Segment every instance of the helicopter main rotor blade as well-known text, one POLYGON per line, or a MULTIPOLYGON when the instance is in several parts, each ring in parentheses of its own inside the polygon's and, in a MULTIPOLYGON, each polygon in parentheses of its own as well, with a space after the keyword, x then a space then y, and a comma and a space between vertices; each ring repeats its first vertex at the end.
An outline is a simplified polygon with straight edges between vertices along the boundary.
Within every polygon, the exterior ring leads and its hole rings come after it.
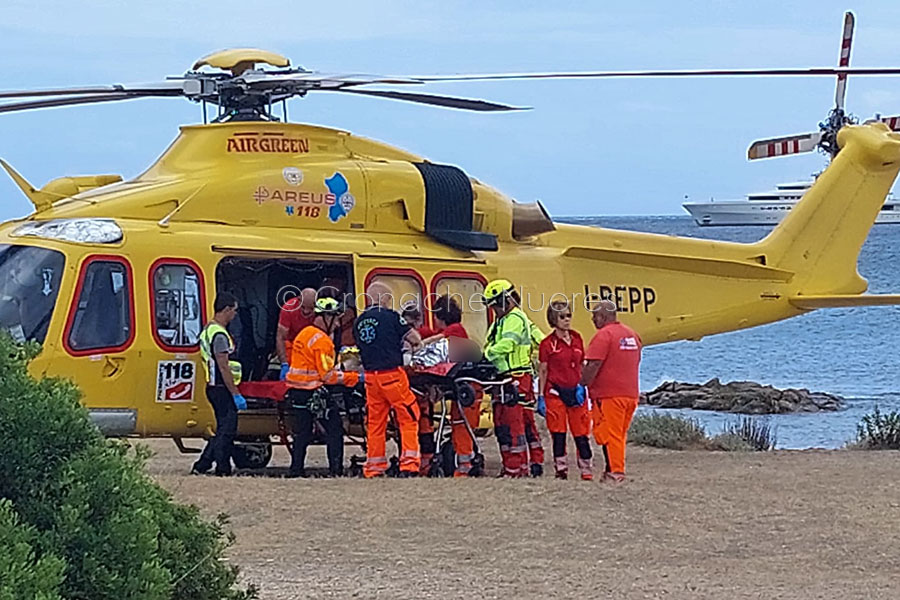
POLYGON ((176 96, 181 95, 197 85, 190 80, 172 80, 162 82, 131 84, 117 84, 98 86, 33 90, 22 90, 0 91, 0 99, 9 98, 19 98, 57 96, 76 96, 110 94, 135 93, 162 96, 176 96))
POLYGON ((421 84, 425 82, 412 78, 362 74, 325 73, 310 71, 303 71, 294 73, 282 73, 248 72, 240 78, 251 88, 298 87, 306 89, 338 89, 351 86, 379 84, 388 85, 421 84))
POLYGON ((752 160, 766 158, 809 152, 814 150, 822 139, 822 132, 811 133, 788 136, 755 141, 748 149, 748 159, 752 160))
POLYGON ((55 107, 118 101, 142 98, 159 97, 157 94, 121 93, 116 94, 101 94, 69 97, 0 104, 0 113, 55 107))
POLYGON ((513 111, 530 110, 530 107, 519 107, 480 100, 438 95, 388 91, 351 89, 342 89, 326 90, 378 97, 458 109, 485 112, 513 111))
POLYGON ((732 77, 751 76, 833 76, 841 74, 845 75, 900 75, 900 67, 813 67, 809 68, 738 69, 702 69, 680 70, 624 71, 586 71, 531 73, 508 73, 416 76, 409 78, 425 82, 484 81, 497 80, 560 79, 598 78, 678 77, 701 77, 724 76, 732 77))
MULTIPOLYGON (((847 11, 845 15, 842 35, 842 39, 838 66, 842 68, 849 67, 851 47, 855 23, 855 18, 853 12, 847 11)), ((837 76, 835 99, 835 107, 839 110, 843 110, 847 83, 847 73, 839 73, 837 76)))

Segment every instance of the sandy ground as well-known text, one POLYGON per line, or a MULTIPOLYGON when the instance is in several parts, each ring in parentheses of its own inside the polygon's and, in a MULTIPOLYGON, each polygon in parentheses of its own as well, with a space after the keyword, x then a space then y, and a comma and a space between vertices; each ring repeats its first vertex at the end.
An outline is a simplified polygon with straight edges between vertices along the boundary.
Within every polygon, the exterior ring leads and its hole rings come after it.
MULTIPOLYGON (((227 479, 187 475, 193 456, 180 455, 171 442, 159 440, 148 442, 157 453, 147 468, 179 500, 198 504, 208 513, 228 512, 237 539, 229 558, 241 566, 244 580, 260 586, 262 599, 327 598, 731 598, 835 599, 900 597, 900 457, 896 452, 817 451, 732 454, 629 449, 630 480, 621 486, 573 480, 424 479, 420 480, 287 480, 278 477, 288 458, 280 448, 267 474, 227 479)), ((316 448, 312 463, 322 465, 323 453, 316 448)), ((496 452, 490 453, 489 468, 496 473, 496 452)), ((490 438, 485 447, 493 452, 495 444, 490 438)))

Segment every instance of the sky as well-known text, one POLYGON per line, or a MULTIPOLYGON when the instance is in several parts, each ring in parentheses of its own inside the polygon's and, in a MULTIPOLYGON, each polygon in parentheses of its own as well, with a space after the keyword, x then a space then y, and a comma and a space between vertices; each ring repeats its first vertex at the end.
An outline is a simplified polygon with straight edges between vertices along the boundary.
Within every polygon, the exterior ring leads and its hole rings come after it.
MULTIPOLYGON (((851 66, 900 66, 900 2, 830 1, 679 2, 652 0, 631 2, 421 1, 215 2, 82 0, 75 2, 4 0, 0 36, 0 90, 152 81, 184 73, 197 58, 226 47, 260 47, 291 57, 292 64, 319 71, 403 75, 541 71, 834 66, 837 62, 843 11, 853 9, 857 19, 851 66)), ((745 150, 756 139, 815 130, 834 103, 834 79, 824 77, 609 80, 445 83, 416 89, 534 107, 520 113, 480 114, 356 96, 322 93, 289 102, 290 120, 339 128, 405 148, 438 163, 453 164, 523 203, 540 199, 553 215, 683 214, 682 201, 736 198, 785 182, 806 179, 826 163, 818 154, 748 163, 745 150)), ((182 99, 149 99, 0 115, 0 154, 36 186, 63 175, 115 173, 131 178, 149 166, 176 136, 178 126, 202 121, 200 106, 182 99)), ((900 114, 900 80, 895 77, 850 77, 846 107, 857 116, 900 114)), ((6 175, 0 172, 0 220, 25 215, 32 207, 6 175)))

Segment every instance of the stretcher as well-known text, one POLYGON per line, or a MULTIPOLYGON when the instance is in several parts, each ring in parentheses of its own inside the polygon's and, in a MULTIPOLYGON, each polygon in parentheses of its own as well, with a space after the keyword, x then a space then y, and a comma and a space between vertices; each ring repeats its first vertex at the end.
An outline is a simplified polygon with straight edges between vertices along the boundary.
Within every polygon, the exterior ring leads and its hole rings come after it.
POLYGON ((276 409, 278 434, 279 440, 290 452, 291 448, 289 438, 290 428, 287 422, 288 409, 286 399, 288 387, 284 381, 246 381, 238 384, 238 389, 247 401, 247 410, 276 409))
MULTIPOLYGON (((291 416, 291 406, 287 399, 287 393, 290 388, 285 381, 249 381, 238 384, 239 390, 247 401, 249 413, 255 410, 275 410, 276 414, 279 441, 290 451, 292 430, 291 416)), ((358 447, 365 453, 365 407, 364 394, 360 386, 359 390, 347 391, 341 409, 344 424, 345 438, 350 444, 358 447)), ((361 463, 358 457, 351 457, 352 463, 361 463)), ((314 440, 321 436, 315 435, 314 440)))
MULTIPOLYGON (((461 407, 468 407, 480 399, 482 393, 490 395, 494 401, 517 397, 515 385, 511 378, 500 376, 490 362, 477 362, 441 363, 427 367, 407 367, 411 389, 418 399, 427 393, 434 398, 435 442, 435 457, 428 471, 432 476, 452 476, 456 459, 451 440, 451 402, 459 402, 461 407)), ((284 381, 247 381, 239 384, 239 390, 247 401, 249 415, 256 411, 275 411, 279 442, 291 452, 292 412, 287 397, 289 387, 284 381)), ((364 455, 366 448, 365 415, 365 399, 363 385, 345 394, 342 411, 346 442, 359 448, 364 455)), ((462 419, 477 451, 473 469, 483 469, 483 457, 478 442, 478 436, 466 419, 462 419)), ((361 474, 365 456, 350 456, 348 472, 351 476, 361 474)), ((398 442, 398 430, 392 416, 387 432, 388 439, 398 442)), ((389 474, 400 470, 394 457, 389 474)), ((316 434, 314 443, 322 442, 316 434)))
MULTIPOLYGON (((435 408, 432 418, 436 421, 435 438, 435 449, 431 465, 426 468, 427 474, 434 477, 452 476, 456 466, 456 455, 452 445, 451 430, 451 403, 456 402, 463 408, 467 408, 480 401, 483 394, 491 395, 492 401, 504 402, 508 398, 517 402, 518 396, 517 389, 511 377, 501 376, 493 365, 486 361, 472 362, 444 362, 431 366, 408 369, 411 390, 419 398, 434 399, 435 403, 427 402, 435 408)), ((476 434, 467 419, 461 418, 462 422, 472 440, 475 454, 470 475, 483 474, 484 458, 476 434)))

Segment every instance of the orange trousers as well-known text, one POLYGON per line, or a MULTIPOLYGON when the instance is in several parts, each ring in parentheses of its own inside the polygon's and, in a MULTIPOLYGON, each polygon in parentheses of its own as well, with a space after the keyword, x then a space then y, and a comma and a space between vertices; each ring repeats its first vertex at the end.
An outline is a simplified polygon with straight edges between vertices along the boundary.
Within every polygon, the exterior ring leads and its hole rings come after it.
POLYGON ((394 411, 399 429, 401 446, 400 461, 400 471, 419 472, 420 458, 418 431, 419 409, 415 396, 411 391, 406 373, 402 369, 398 368, 394 370, 366 372, 365 377, 367 416, 367 458, 364 468, 364 475, 368 478, 384 475, 388 466, 386 455, 386 432, 390 411, 394 411))
POLYGON ((567 407, 555 392, 545 395, 546 409, 546 423, 549 433, 560 433, 565 434, 567 430, 567 425, 573 437, 589 436, 591 427, 591 416, 588 410, 586 402, 579 406, 567 407))
POLYGON ((607 463, 607 472, 624 475, 627 434, 634 413, 638 405, 638 398, 615 396, 595 400, 592 408, 593 416, 593 431, 596 442, 604 447, 607 463))
POLYGON ((568 468, 567 445, 567 428, 572 433, 578 453, 577 462, 583 480, 589 480, 593 478, 592 462, 593 455, 588 437, 591 431, 591 416, 586 402, 579 406, 567 406, 560 398, 556 392, 552 391, 545 396, 546 402, 546 424, 551 436, 556 476, 560 478, 567 478, 568 468))
POLYGON ((478 426, 480 419, 481 403, 481 394, 478 394, 475 403, 467 408, 462 408, 454 401, 451 406, 451 413, 452 441, 457 461, 457 466, 454 473, 454 477, 465 477, 469 475, 475 455, 475 444, 466 426, 466 421, 473 431, 478 426))

